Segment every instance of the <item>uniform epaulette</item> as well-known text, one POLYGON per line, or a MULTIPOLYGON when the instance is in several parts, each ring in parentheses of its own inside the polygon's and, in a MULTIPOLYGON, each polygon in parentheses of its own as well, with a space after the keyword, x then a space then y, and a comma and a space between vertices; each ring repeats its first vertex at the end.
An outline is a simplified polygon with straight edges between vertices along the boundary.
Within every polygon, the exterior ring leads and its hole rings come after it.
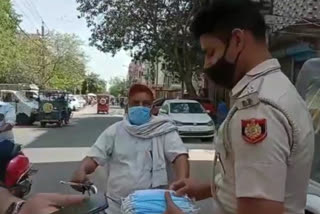
POLYGON ((250 108, 251 107, 259 104, 260 103, 259 94, 264 79, 262 78, 260 78, 255 81, 254 81, 249 85, 246 88, 242 94, 236 99, 235 104, 239 110, 242 109, 250 108))

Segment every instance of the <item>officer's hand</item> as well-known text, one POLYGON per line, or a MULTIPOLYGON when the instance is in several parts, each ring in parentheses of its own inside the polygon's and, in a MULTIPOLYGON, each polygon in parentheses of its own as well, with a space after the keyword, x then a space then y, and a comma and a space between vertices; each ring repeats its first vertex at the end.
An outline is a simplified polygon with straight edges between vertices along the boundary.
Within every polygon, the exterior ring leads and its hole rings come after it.
POLYGON ((18 214, 50 214, 60 210, 62 207, 66 207, 82 203, 85 199, 85 197, 81 195, 71 195, 51 194, 39 194, 27 200, 25 204, 23 205, 21 210, 18 214))
POLYGON ((172 200, 171 196, 169 192, 166 192, 165 195, 167 205, 167 209, 165 213, 163 214, 183 214, 183 212, 176 206, 172 200))
MULTIPOLYGON (((78 169, 80 170, 75 171, 72 177, 71 182, 84 184, 89 182, 89 179, 87 175, 84 170, 78 169)), ((73 186, 71 187, 77 191, 82 192, 83 192, 83 188, 79 186, 73 186)))
POLYGON ((192 179, 183 179, 173 183, 170 187, 170 189, 175 191, 177 196, 183 196, 187 195, 189 198, 197 200, 202 200, 208 197, 204 194, 208 191, 211 193, 210 185, 204 185, 192 179))

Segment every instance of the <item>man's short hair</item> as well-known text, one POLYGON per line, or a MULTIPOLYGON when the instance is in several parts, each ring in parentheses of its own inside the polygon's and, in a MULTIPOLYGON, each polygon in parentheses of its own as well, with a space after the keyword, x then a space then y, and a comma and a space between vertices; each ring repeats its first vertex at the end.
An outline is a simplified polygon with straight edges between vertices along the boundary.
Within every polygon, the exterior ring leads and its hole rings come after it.
POLYGON ((198 40, 202 35, 209 33, 216 34, 219 38, 223 40, 228 39, 231 34, 233 30, 237 28, 250 31, 254 36, 258 40, 265 40, 267 27, 264 18, 260 13, 259 10, 254 3, 249 0, 216 0, 211 4, 201 9, 194 19, 191 27, 191 31, 198 40))
POLYGON ((143 84, 134 84, 134 86, 133 84, 129 90, 128 96, 129 98, 133 96, 137 93, 139 93, 143 92, 148 94, 153 99, 154 99, 154 95, 151 89, 147 86, 143 84))

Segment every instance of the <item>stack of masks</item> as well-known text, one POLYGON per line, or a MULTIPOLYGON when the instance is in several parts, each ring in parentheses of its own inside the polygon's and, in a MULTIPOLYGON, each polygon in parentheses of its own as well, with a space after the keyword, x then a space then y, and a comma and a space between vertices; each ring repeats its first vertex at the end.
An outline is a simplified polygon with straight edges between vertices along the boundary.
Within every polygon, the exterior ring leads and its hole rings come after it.
MULTIPOLYGON (((168 190, 160 190, 154 189, 152 190, 143 190, 137 191, 130 195, 126 198, 122 200, 121 210, 123 214, 163 214, 166 210, 167 204, 166 206, 165 192, 168 190)), ((199 210, 196 207, 188 197, 178 197, 174 196, 173 192, 171 192, 171 196, 173 201, 176 205, 178 207, 186 214, 197 214, 199 210)))

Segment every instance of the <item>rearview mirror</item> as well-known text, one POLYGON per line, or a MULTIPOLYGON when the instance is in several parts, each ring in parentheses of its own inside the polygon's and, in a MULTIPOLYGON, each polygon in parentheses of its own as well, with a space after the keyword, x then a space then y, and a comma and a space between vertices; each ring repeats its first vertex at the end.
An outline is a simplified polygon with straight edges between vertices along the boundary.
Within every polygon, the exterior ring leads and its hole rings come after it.
POLYGON ((159 112, 159 113, 164 114, 168 114, 168 111, 164 109, 160 109, 159 112))
POLYGON ((206 110, 206 113, 210 114, 212 112, 210 110, 206 110))

